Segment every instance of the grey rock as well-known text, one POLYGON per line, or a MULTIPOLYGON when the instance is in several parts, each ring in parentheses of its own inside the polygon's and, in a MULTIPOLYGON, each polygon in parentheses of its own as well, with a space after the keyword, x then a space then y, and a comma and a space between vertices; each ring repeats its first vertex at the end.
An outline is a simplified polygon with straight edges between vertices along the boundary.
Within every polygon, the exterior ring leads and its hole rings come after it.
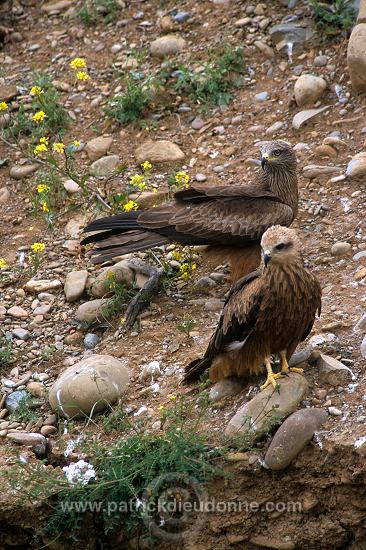
POLYGON ((319 430, 321 426, 328 416, 323 409, 315 409, 305 409, 297 411, 290 415, 278 429, 266 453, 264 461, 266 466, 272 470, 281 470, 287 467, 303 449, 313 437, 315 431, 319 430))
POLYGON ((224 304, 220 299, 216 298, 212 298, 204 302, 206 303, 204 305, 204 306, 207 311, 216 312, 218 312, 222 310, 224 304))
POLYGON ((306 105, 314 104, 322 95, 326 89, 327 85, 326 81, 322 78, 314 75, 308 74, 302 74, 297 80, 294 87, 295 99, 298 106, 302 107, 306 105))
POLYGON ((46 439, 43 435, 38 433, 22 432, 13 432, 7 434, 7 438, 16 443, 19 444, 31 447, 38 452, 36 453, 41 455, 45 454, 46 446, 46 439))
POLYGON ((124 47, 120 44, 113 44, 111 47, 111 52, 112 54, 116 54, 120 52, 123 48, 124 47))
POLYGON ((205 174, 197 173, 195 176, 195 180, 198 182, 203 182, 207 180, 207 176, 205 174))
POLYGON ((91 291, 92 295, 97 298, 101 298, 111 292, 110 286, 111 282, 122 283, 131 288, 135 278, 135 272, 130 268, 127 260, 123 260, 105 269, 98 276, 93 284, 91 291))
POLYGON ((204 122, 200 117, 197 117, 192 121, 191 126, 194 130, 199 130, 203 127, 205 123, 204 122))
POLYGON ((178 53, 183 50, 186 46, 186 42, 181 36, 171 34, 171 35, 162 36, 151 42, 150 47, 150 52, 153 57, 158 57, 162 58, 170 55, 174 55, 178 53))
POLYGON ((104 410, 117 401, 126 391, 129 381, 130 374, 126 366, 127 360, 120 360, 114 357, 106 355, 92 355, 80 361, 62 373, 51 388, 49 395, 49 400, 51 408, 65 416, 84 416, 104 410))
POLYGON ((207 276, 203 276, 194 283, 193 288, 194 290, 203 292, 204 293, 209 293, 211 289, 217 286, 217 283, 207 276))
POLYGON ((18 407, 21 400, 28 396, 27 391, 21 390, 13 392, 6 397, 5 404, 6 407, 10 413, 14 412, 18 407))
POLYGON ((306 123, 316 117, 323 112, 328 109, 329 109, 329 105, 323 107, 315 109, 310 109, 304 110, 294 115, 292 122, 292 125, 294 129, 298 129, 306 123))
POLYGON ((92 333, 88 333, 85 335, 84 342, 84 346, 88 349, 92 349, 96 347, 100 342, 100 337, 96 334, 92 333))
POLYGON ((347 255, 351 252, 351 248, 352 248, 350 243, 346 242, 339 241, 339 242, 334 243, 332 247, 331 248, 331 254, 334 256, 343 256, 347 255))
POLYGON ((5 187, 1 187, 0 190, 0 204, 6 204, 10 198, 10 193, 9 189, 5 187))
POLYGON ((328 57, 324 55, 319 55, 314 58, 314 62, 313 63, 315 67, 324 67, 327 65, 328 61, 328 57))
POLYGON ((168 140, 164 140, 152 141, 151 140, 144 143, 136 149, 135 155, 137 162, 143 162, 144 160, 148 160, 152 162, 172 162, 182 160, 185 158, 185 155, 181 149, 176 144, 168 140))
POLYGON ((84 270, 78 271, 73 271, 67 274, 64 287, 65 297, 66 295, 66 301, 70 303, 77 301, 82 295, 84 293, 88 276, 88 271, 84 270))
POLYGON ((30 337, 30 333, 28 330, 21 328, 15 328, 17 329, 13 329, 12 333, 15 338, 22 340, 28 340, 30 337))
POLYGON ((92 164, 89 168, 89 173, 97 177, 101 177, 111 175, 117 167, 120 161, 118 155, 111 155, 100 158, 94 162, 92 164))
POLYGON ((15 166, 11 167, 10 171, 10 175, 13 179, 20 180, 30 176, 40 168, 40 164, 24 164, 26 165, 15 166))
POLYGON ((273 135, 285 127, 285 123, 282 121, 275 121, 271 126, 266 129, 266 135, 273 135))
POLYGON ((265 91, 266 92, 262 92, 258 93, 254 96, 256 101, 261 102, 263 102, 269 99, 269 93, 265 91))
POLYGON ((295 410, 304 397, 308 388, 308 384, 304 376, 296 373, 290 373, 288 376, 277 380, 279 386, 279 390, 269 386, 264 390, 259 392, 256 396, 239 408, 235 415, 230 421, 225 431, 226 435, 230 435, 241 434, 247 437, 249 441, 254 440, 258 437, 263 435, 269 427, 279 424, 283 419, 295 410))
POLYGON ((366 334, 365 334, 361 343, 360 350, 362 357, 366 359, 366 334))
POLYGON ((355 332, 360 331, 366 329, 366 314, 365 312, 356 324, 354 328, 354 330, 355 332))
POLYGON ((344 385, 348 384, 353 378, 353 374, 349 367, 348 367, 336 359, 330 356, 321 353, 319 358, 317 364, 319 371, 319 379, 323 382, 329 384, 333 386, 344 385))
POLYGON ((278 51, 286 47, 287 44, 292 44, 293 47, 298 46, 311 39, 313 35, 312 27, 304 27, 300 26, 295 23, 280 23, 280 24, 273 26, 269 31, 272 42, 276 47, 278 51))
POLYGON ((235 395, 239 393, 243 390, 243 385, 238 379, 232 378, 226 378, 213 385, 209 393, 209 397, 212 402, 217 402, 226 397, 235 395))
POLYGON ((79 321, 88 323, 92 323, 96 321, 102 321, 103 317, 102 313, 103 309, 107 302, 107 300, 101 299, 96 299, 98 300, 93 300, 80 305, 76 312, 76 317, 79 321))
POLYGON ((329 414, 333 416, 340 416, 342 415, 342 411, 339 409, 335 407, 332 406, 328 408, 328 410, 329 414))
POLYGON ((48 304, 44 304, 37 307, 33 310, 34 315, 45 315, 49 314, 52 310, 52 305, 48 304))
POLYGON ((89 160, 94 161, 99 159, 107 154, 113 142, 113 138, 109 136, 99 136, 89 141, 85 146, 85 150, 88 156, 89 160))

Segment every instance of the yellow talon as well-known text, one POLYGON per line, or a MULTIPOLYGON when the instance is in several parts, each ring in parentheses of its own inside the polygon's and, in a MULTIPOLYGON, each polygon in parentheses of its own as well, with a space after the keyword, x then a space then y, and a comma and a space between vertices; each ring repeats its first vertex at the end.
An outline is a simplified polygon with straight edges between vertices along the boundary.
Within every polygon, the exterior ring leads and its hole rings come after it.
POLYGON ((275 381, 279 378, 283 378, 282 377, 281 373, 273 373, 273 371, 269 359, 265 359, 265 363, 267 371, 267 378, 265 382, 261 387, 260 385, 260 390, 263 391, 268 385, 272 384, 275 389, 277 386, 277 382, 275 381))
POLYGON ((284 374, 288 374, 289 372, 293 372, 301 374, 305 371, 301 368, 291 367, 289 367, 286 356, 286 351, 282 351, 281 353, 280 351, 281 367, 281 373, 284 374))

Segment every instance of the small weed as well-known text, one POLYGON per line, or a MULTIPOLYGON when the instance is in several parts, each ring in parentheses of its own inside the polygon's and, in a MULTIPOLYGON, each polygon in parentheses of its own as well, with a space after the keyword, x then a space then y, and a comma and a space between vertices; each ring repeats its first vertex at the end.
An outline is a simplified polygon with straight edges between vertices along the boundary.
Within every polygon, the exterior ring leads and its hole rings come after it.
POLYGON ((18 406, 15 411, 11 414, 10 418, 15 421, 20 422, 27 422, 25 423, 36 421, 38 418, 37 414, 33 411, 35 404, 33 399, 29 394, 20 400, 18 406))
POLYGON ((128 415, 124 407, 123 408, 123 403, 119 403, 116 407, 112 408, 110 414, 107 416, 103 417, 101 424, 106 434, 109 434, 116 431, 120 432, 125 432, 128 427, 130 427, 130 423, 127 419, 128 415))
POLYGON ((98 21, 102 17, 105 23, 107 24, 115 21, 119 12, 121 8, 118 0, 85 0, 80 10, 78 11, 77 16, 81 19, 83 23, 86 27, 90 27, 96 25, 98 21))
POLYGON ((313 9, 313 16, 316 26, 323 34, 324 38, 332 39, 349 34, 354 24, 356 16, 356 12, 352 3, 347 0, 334 0, 329 6, 316 0, 310 0, 310 4, 313 9))
POLYGON ((183 333, 188 337, 190 337, 190 334, 196 325, 196 321, 188 314, 185 314, 182 320, 176 324, 178 330, 183 333))
POLYGON ((66 193, 58 173, 52 166, 49 170, 42 170, 37 173, 37 179, 34 191, 30 194, 30 198, 34 215, 40 216, 46 220, 50 227, 53 223, 55 213, 62 204, 66 193))
POLYGON ((8 367, 12 362, 12 345, 10 341, 8 341, 4 338, 0 338, 0 367, 8 367))
POLYGON ((54 356, 56 352, 56 347, 46 346, 42 349, 41 354, 41 356, 40 357, 42 362, 48 362, 54 356))
POLYGON ((109 320, 119 314, 134 295, 136 289, 127 287, 125 283, 116 282, 114 275, 115 274, 111 274, 106 283, 106 290, 112 293, 112 295, 107 302, 103 307, 101 311, 102 316, 106 319, 109 320))

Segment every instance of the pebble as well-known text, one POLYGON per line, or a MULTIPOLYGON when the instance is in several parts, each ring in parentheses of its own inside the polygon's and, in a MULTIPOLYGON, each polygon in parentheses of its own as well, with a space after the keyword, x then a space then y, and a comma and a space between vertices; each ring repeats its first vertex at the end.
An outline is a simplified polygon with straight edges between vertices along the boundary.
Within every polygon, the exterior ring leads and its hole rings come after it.
POLYGON ((145 142, 136 149, 135 154, 137 162, 143 162, 146 160, 153 162, 170 162, 183 160, 186 156, 177 144, 167 140, 160 140, 154 141, 150 140, 145 142))
POLYGON ((171 35, 162 36, 151 42, 150 47, 150 52, 153 57, 157 57, 162 58, 170 55, 174 55, 178 53, 186 47, 186 42, 181 36, 171 34, 171 35))
POLYGON ((26 164, 24 165, 16 166, 12 166, 9 173, 11 178, 18 180, 20 180, 32 175, 34 173, 40 168, 40 164, 26 164))
POLYGON ((272 470, 284 470, 304 448, 312 438, 315 431, 318 431, 326 419, 327 415, 324 409, 311 408, 297 411, 290 415, 278 429, 266 453, 264 461, 266 466, 272 470))
POLYGON ((339 241, 335 243, 334 243, 332 247, 331 248, 331 254, 334 256, 344 256, 348 254, 351 250, 351 244, 347 242, 339 241))
POLYGON ((299 107, 303 107, 305 105, 314 104, 321 97, 325 90, 327 86, 326 81, 322 78, 314 75, 308 74, 302 74, 297 80, 295 84, 294 89, 295 98, 296 102, 299 107))
POLYGON ((6 397, 5 401, 5 405, 9 412, 11 413, 15 411, 18 407, 19 406, 19 402, 23 399, 28 395, 26 391, 22 390, 18 391, 13 392, 6 397))
POLYGON ((26 341, 27 340, 30 338, 30 333, 28 330, 21 328, 15 328, 17 329, 13 329, 12 333, 15 338, 26 341))
POLYGON ((321 353, 317 362, 317 366, 319 370, 319 379, 324 382, 333 386, 341 385, 345 385, 352 381, 353 377, 352 371, 345 365, 333 357, 321 353))
POLYGON ((5 187, 1 187, 0 190, 0 204, 6 204, 10 198, 10 193, 9 189, 5 187))
POLYGON ((116 54, 120 52, 123 48, 124 47, 120 44, 113 44, 111 47, 111 52, 112 54, 116 54))
POLYGON ((96 347, 100 342, 100 337, 96 334, 92 333, 88 333, 85 335, 84 342, 84 346, 88 349, 92 349, 96 347))
POLYGON ((52 435, 55 435, 58 431, 58 430, 55 426, 49 425, 44 425, 41 429, 40 431, 43 436, 48 437, 52 435))
POLYGON ((81 270, 79 271, 74 271, 67 273, 64 288, 64 290, 67 302, 71 303, 77 301, 82 295, 84 293, 88 276, 88 270, 81 270))
POLYGON ((285 124, 283 121, 278 121, 274 123, 270 126, 270 127, 266 129, 266 135, 273 135, 279 131, 284 128, 285 124))
POLYGON ((203 127, 205 123, 204 122, 200 117, 196 117, 191 123, 191 127, 195 130, 199 130, 203 127))
POLYGON ((94 321, 98 320, 102 320, 102 311, 107 301, 103 299, 96 299, 98 300, 93 300, 85 303, 79 306, 76 312, 76 318, 80 321, 88 323, 96 322, 94 321))
POLYGON ((333 406, 329 406, 331 407, 328 407, 328 411, 330 415, 335 416, 340 416, 342 415, 342 411, 339 409, 333 406))
POLYGON ((39 382, 30 382, 27 386, 27 390, 32 396, 42 398, 40 397, 44 397, 46 393, 46 389, 44 385, 39 382))
POLYGON ((61 281, 56 279, 54 280, 34 280, 32 279, 25 284, 23 288, 26 292, 35 293, 39 293, 46 292, 50 290, 56 290, 61 289, 62 285, 61 281))
POLYGON ((95 161, 105 156, 108 152, 113 142, 113 138, 109 136, 99 136, 87 142, 86 147, 85 145, 85 150, 88 156, 89 160, 95 161))
POLYGON ((258 93, 254 96, 256 101, 261 102, 263 102, 269 99, 269 93, 267 92, 261 92, 259 93, 258 93))
POLYGON ((243 385, 238 379, 232 378, 226 378, 214 384, 210 390, 209 395, 210 401, 217 402, 226 397, 235 395, 239 393, 243 390, 243 385))
POLYGON ((327 65, 328 61, 328 57, 324 55, 319 55, 314 58, 313 65, 316 67, 323 67, 327 65))
POLYGON ((195 180, 198 182, 203 182, 207 180, 207 176, 206 175, 201 173, 197 173, 195 176, 195 180))
POLYGON ((157 361, 151 361, 151 362, 143 366, 141 370, 140 377, 141 381, 157 379, 161 374, 160 363, 157 361))
POLYGON ((90 165, 89 169, 89 173, 94 176, 98 177, 102 177, 111 175, 115 170, 120 162, 119 156, 115 155, 111 155, 107 156, 104 156, 95 161, 90 165))
POLYGON ((19 306, 14 306, 8 309, 8 314, 13 317, 18 318, 24 318, 28 317, 28 313, 26 310, 19 306))
POLYGON ((217 286, 217 284, 214 280, 207 276, 203 276, 194 283, 193 288, 194 290, 203 292, 204 293, 209 293, 211 289, 217 286))
POLYGON ((122 283, 129 287, 133 285, 135 277, 135 273, 129 266, 128 260, 123 260, 118 262, 112 266, 105 268, 98 276, 92 286, 91 291, 92 295, 96 298, 101 298, 110 293, 110 279, 117 283, 122 283))

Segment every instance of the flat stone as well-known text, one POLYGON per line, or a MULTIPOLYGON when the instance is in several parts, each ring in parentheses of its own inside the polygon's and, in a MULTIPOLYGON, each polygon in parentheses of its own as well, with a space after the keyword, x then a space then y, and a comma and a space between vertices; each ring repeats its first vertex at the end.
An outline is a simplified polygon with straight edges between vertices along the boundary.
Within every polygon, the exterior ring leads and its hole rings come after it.
POLYGON ((302 173, 304 177, 310 179, 327 177, 332 176, 339 173, 341 169, 335 166, 329 166, 315 165, 311 164, 304 167, 302 173))
POLYGON ((294 115, 292 122, 292 125, 294 129, 298 129, 304 125, 306 123, 313 119, 326 110, 331 106, 328 105, 323 107, 315 109, 310 109, 304 110, 294 115))
POLYGON ((366 90, 366 56, 365 52, 366 36, 366 23, 360 23, 354 27, 348 42, 347 59, 348 69, 351 80, 352 88, 357 92, 362 92, 366 90))
POLYGON ((272 470, 281 470, 287 467, 303 449, 313 437, 315 431, 319 430, 322 424, 327 419, 327 414, 324 409, 312 408, 314 409, 304 409, 297 411, 290 415, 278 429, 266 453, 264 461, 266 466, 272 470))
POLYGON ((10 308, 9 308, 7 313, 11 316, 17 318, 24 318, 28 317, 29 314, 28 313, 26 310, 19 306, 14 306, 10 308))
POLYGON ((186 41, 181 37, 177 35, 172 34, 170 35, 162 36, 153 41, 150 45, 150 52, 153 57, 158 57, 162 58, 170 55, 174 55, 178 53, 183 50, 186 46, 186 41))
POLYGON ((88 156, 89 160, 94 161, 99 159, 107 154, 113 142, 113 138, 109 136, 99 136, 89 141, 85 146, 85 150, 88 156))
POLYGON ((68 179, 68 180, 63 181, 63 185, 66 191, 70 194, 75 194, 80 192, 81 190, 80 186, 73 180, 72 179, 68 179))
POLYGON ((9 173, 11 178, 18 180, 31 176, 34 173, 40 168, 40 164, 24 164, 26 165, 12 166, 9 173))
POLYGON ((209 395, 210 400, 214 402, 220 401, 222 399, 228 396, 232 396, 237 394, 242 391, 244 386, 238 379, 232 378, 226 378, 214 384, 210 390, 209 395))
POLYGON ((336 359, 330 356, 320 353, 320 356, 317 362, 317 364, 319 371, 319 378, 321 382, 329 384, 333 386, 344 386, 353 380, 353 374, 349 367, 348 367, 336 359))
POLYGON ((126 391, 129 381, 129 371, 126 366, 127 360, 122 361, 114 357, 106 355, 92 355, 80 361, 61 374, 52 387, 49 394, 49 401, 52 409, 65 416, 84 416, 104 410, 117 401, 126 391))
POLYGON ((71 303, 77 301, 82 295, 84 293, 88 276, 88 270, 70 271, 66 276, 64 290, 67 302, 71 303))
POLYGON ((26 388, 27 390, 32 396, 40 398, 44 397, 46 394, 46 389, 44 385, 42 383, 34 381, 29 383, 28 384, 26 388))
POLYGON ((7 434, 7 438, 16 443, 27 446, 31 446, 32 448, 39 447, 46 447, 46 441, 45 437, 41 434, 37 433, 23 432, 13 432, 7 434))
POLYGON ((299 77, 295 83, 294 89, 295 99, 298 106, 302 107, 306 105, 314 104, 322 95, 326 89, 327 85, 326 81, 322 78, 314 75, 308 74, 304 74, 299 77))
POLYGON ((42 5, 41 10, 47 13, 50 13, 57 14, 64 10, 65 10, 70 7, 74 4, 73 0, 60 0, 56 2, 52 2, 42 5))
POLYGON ((30 333, 28 330, 21 328, 15 328, 17 329, 13 329, 12 333, 15 338, 26 341, 27 340, 30 338, 30 333))
POLYGON ((97 177, 102 177, 110 175, 113 173, 119 164, 120 160, 117 155, 111 155, 100 158, 94 162, 92 164, 89 168, 89 173, 97 177))
POLYGON ((254 42, 254 46, 264 54, 267 59, 271 59, 275 57, 275 51, 269 46, 263 42, 258 40, 254 42))
POLYGON ((18 390, 18 391, 13 392, 6 397, 5 404, 6 407, 10 413, 14 412, 18 407, 21 400, 25 398, 28 395, 26 391, 22 390, 18 390))
POLYGON ((111 292, 110 285, 114 283, 122 283, 129 287, 132 287, 135 277, 135 272, 129 267, 129 263, 127 260, 123 260, 105 269, 98 276, 93 284, 91 291, 92 295, 96 298, 101 298, 111 292))
POLYGON ((339 242, 334 243, 331 249, 331 254, 334 256, 343 256, 348 255, 351 251, 352 248, 350 243, 346 242, 339 241, 339 242))
POLYGON ((9 189, 5 187, 1 187, 0 190, 0 204, 6 204, 9 200, 11 195, 9 189))
POLYGON ((42 435, 46 437, 57 434, 58 432, 58 431, 57 427, 50 425, 44 425, 40 430, 42 435))
POLYGON ((43 316, 49 314, 52 310, 52 305, 48 304, 44 304, 39 306, 34 309, 33 314, 37 316, 37 315, 41 315, 43 316))
POLYGON ((284 128, 285 125, 283 121, 275 121, 271 126, 266 129, 266 135, 273 135, 279 131, 284 128))
POLYGON ((78 238, 81 233, 85 225, 86 220, 84 214, 80 213, 74 215, 67 223, 64 230, 66 234, 72 238, 78 238))
POLYGON ((56 279, 54 280, 41 280, 43 279, 35 280, 32 279, 25 284, 23 288, 26 292, 35 293, 47 292, 48 291, 61 289, 62 285, 61 281, 56 279))
POLYGON ((173 162, 183 160, 186 156, 177 144, 167 140, 159 140, 157 141, 148 141, 144 143, 136 149, 135 154, 137 162, 143 162, 144 160, 148 160, 152 162, 173 162))
POLYGON ((103 319, 102 311, 108 300, 101 299, 93 300, 85 303, 79 306, 76 312, 76 317, 79 321, 88 323, 92 323, 96 321, 102 321, 103 319))
POLYGON ((254 440, 258 437, 262 436, 270 427, 280 423, 283 419, 295 410, 304 397, 308 388, 308 384, 304 376, 296 373, 290 373, 288 376, 277 380, 279 388, 278 390, 269 386, 264 390, 259 392, 256 396, 239 408, 236 413, 230 421, 225 431, 226 435, 244 434, 250 440, 254 440))
POLYGON ((0 85, 0 101, 8 102, 15 98, 18 94, 18 93, 16 85, 0 85))
POLYGON ((362 152, 355 155, 349 162, 346 169, 345 176, 351 178, 363 177, 366 173, 366 152, 362 152))

